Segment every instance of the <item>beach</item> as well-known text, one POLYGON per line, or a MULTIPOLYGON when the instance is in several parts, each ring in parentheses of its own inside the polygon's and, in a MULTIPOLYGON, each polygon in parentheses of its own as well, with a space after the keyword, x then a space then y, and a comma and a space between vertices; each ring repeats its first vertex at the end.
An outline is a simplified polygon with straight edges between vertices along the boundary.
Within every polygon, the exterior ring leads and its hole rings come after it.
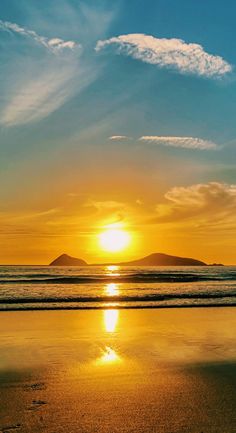
POLYGON ((5 433, 11 432, 34 433, 42 432, 51 433, 139 432, 144 433, 235 433, 236 338, 235 334, 236 324, 235 309, 231 307, 212 308, 129 310, 51 311, 39 311, 1 312, 0 347, 0 432, 5 433))

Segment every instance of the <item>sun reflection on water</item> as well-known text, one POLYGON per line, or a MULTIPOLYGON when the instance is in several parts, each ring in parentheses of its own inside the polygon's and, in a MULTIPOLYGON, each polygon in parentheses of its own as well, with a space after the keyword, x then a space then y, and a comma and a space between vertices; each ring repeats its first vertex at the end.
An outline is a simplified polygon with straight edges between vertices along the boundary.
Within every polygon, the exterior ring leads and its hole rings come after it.
POLYGON ((120 276, 120 271, 119 273, 120 267, 121 266, 115 265, 108 265, 107 267, 106 265, 105 271, 107 276, 120 276))
POLYGON ((106 332, 113 333, 111 332, 115 332, 118 321, 119 315, 119 311, 114 309, 106 309, 108 310, 104 310, 103 315, 104 313, 104 325, 106 332))
POLYGON ((117 265, 108 265, 107 268, 108 271, 117 271, 119 268, 119 266, 117 265))
POLYGON ((101 364, 105 364, 114 363, 120 361, 120 357, 119 356, 114 349, 113 350, 110 346, 106 346, 100 359, 99 358, 99 363, 101 364))
POLYGON ((119 287, 117 283, 108 283, 107 285, 106 283, 105 290, 107 295, 111 296, 115 296, 119 295, 119 287))
MULTIPOLYGON (((119 310, 117 309, 107 309, 103 311, 103 320, 105 331, 108 333, 114 333, 116 329, 119 317, 119 310)), ((100 357, 96 360, 96 364, 99 365, 104 365, 113 364, 119 362, 121 362, 121 358, 113 347, 109 345, 106 345, 104 349, 102 349, 102 353, 100 357)))

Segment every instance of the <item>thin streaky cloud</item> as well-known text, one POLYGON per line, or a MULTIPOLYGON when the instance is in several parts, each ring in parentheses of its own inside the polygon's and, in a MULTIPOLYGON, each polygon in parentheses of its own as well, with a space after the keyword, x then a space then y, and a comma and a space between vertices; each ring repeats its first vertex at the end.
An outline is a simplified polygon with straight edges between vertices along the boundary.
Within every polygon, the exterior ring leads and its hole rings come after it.
POLYGON ((64 49, 68 49, 72 50, 77 47, 80 47, 80 45, 74 41, 68 40, 70 41, 64 41, 63 39, 56 37, 51 39, 44 36, 38 35, 35 31, 19 26, 18 24, 0 20, 0 30, 18 34, 33 39, 37 43, 43 46, 47 49, 55 53, 59 51, 64 49))
MULTIPOLYGON (((61 108, 68 100, 75 97, 100 75, 101 69, 95 56, 84 55, 82 48, 84 44, 92 44, 99 38, 103 37, 114 15, 100 8, 81 6, 78 11, 69 7, 65 9, 65 18, 69 14, 71 22, 71 29, 78 29, 78 42, 74 40, 64 40, 55 33, 50 37, 36 33, 36 31, 12 22, 0 20, 0 32, 5 32, 8 36, 2 45, 4 68, 6 79, 0 74, 2 86, 0 90, 3 95, 0 104, 0 126, 12 127, 25 125, 42 120, 61 108), (25 44, 27 49, 18 49, 18 42, 25 44), (14 39, 14 44, 8 43, 14 39), (100 24, 95 26, 95 22, 100 24)), ((57 5, 54 10, 55 18, 59 12, 57 5)), ((61 15, 62 28, 65 29, 65 24, 61 15)), ((51 29, 50 22, 46 22, 46 27, 51 29)))
POLYGON ((125 135, 113 135, 115 136, 111 136, 110 135, 109 140, 114 141, 120 141, 125 140, 129 139, 128 140, 132 138, 125 135))
POLYGON ((123 54, 142 61, 148 63, 164 68, 174 69, 184 74, 191 74, 204 77, 213 78, 219 78, 224 76, 228 73, 232 72, 233 67, 225 60, 220 56, 207 53, 201 45, 196 43, 187 43, 183 40, 175 38, 170 39, 162 38, 158 38, 144 34, 127 34, 104 40, 99 40, 95 48, 97 52, 110 47, 115 49, 116 54, 123 54))
POLYGON ((3 111, 1 116, 0 123, 6 126, 14 126, 27 123, 47 117, 47 115, 59 108, 66 100, 69 96, 71 92, 69 85, 70 80, 73 78, 74 72, 73 68, 63 67, 59 70, 53 68, 36 78, 29 80, 27 84, 24 88, 20 88, 3 111))
POLYGON ((61 58, 56 57, 52 60, 60 60, 55 63, 55 61, 50 65, 45 65, 45 72, 40 71, 40 73, 35 72, 35 77, 26 77, 25 82, 15 91, 13 96, 1 112, 0 120, 0 124, 8 127, 13 126, 21 125, 41 120, 58 109, 69 99, 76 93, 77 95, 95 79, 95 73, 91 65, 79 64, 79 58, 69 62, 61 62, 61 58))
POLYGON ((88 199, 83 205, 83 207, 93 207, 97 209, 98 210, 111 209, 115 209, 115 210, 119 209, 123 209, 126 205, 126 204, 121 202, 109 200, 99 201, 88 199))
POLYGON ((147 142, 152 143, 159 145, 175 147, 180 148, 190 149, 209 150, 215 150, 220 149, 220 146, 213 142, 209 140, 205 140, 200 138, 194 137, 185 137, 165 136, 143 136, 139 138, 139 141, 147 142))

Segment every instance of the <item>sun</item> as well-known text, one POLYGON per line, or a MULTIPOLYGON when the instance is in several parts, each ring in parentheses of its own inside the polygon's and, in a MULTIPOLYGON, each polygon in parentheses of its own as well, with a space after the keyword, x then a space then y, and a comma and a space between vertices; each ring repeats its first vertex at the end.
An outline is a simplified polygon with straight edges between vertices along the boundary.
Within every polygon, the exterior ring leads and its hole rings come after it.
POLYGON ((113 252, 118 252, 123 250, 128 247, 131 241, 131 237, 129 233, 124 230, 120 229, 114 229, 110 228, 112 229, 108 229, 100 234, 99 235, 99 242, 101 247, 104 251, 113 252))

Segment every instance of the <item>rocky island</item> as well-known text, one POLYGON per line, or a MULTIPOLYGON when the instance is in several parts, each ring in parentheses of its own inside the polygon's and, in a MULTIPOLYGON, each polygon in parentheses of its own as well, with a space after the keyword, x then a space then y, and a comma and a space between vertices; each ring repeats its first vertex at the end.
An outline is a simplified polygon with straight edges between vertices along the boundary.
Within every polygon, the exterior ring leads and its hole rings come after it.
MULTIPOLYGON (((191 258, 187 258, 169 255, 161 253, 153 253, 143 258, 132 261, 116 263, 116 265, 125 266, 207 266, 207 264, 202 261, 191 258)), ((62 254, 57 258, 50 263, 50 266, 96 266, 96 264, 90 265, 87 264, 84 260, 77 258, 72 257, 66 254, 62 254)), ((97 264, 103 266, 115 264, 112 262, 108 262, 110 263, 97 264)))

